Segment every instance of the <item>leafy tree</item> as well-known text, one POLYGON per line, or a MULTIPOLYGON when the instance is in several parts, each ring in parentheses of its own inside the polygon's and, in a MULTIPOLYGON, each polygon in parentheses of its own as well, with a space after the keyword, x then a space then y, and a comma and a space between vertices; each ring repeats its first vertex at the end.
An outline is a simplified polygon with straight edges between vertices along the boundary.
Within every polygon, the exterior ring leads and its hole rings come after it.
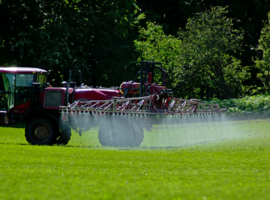
POLYGON ((172 34, 173 36, 177 36, 177 32, 179 28, 180 27, 184 28, 188 18, 193 17, 194 13, 199 12, 203 10, 201 7, 197 6, 197 3, 193 0, 194 1, 180 0, 146 0, 148 1, 142 0, 137 0, 138 7, 142 10, 140 11, 146 15, 145 19, 140 21, 140 25, 144 27, 146 27, 146 23, 149 21, 155 22, 158 24, 162 25, 164 31, 166 35, 172 34))
POLYGON ((226 17, 226 9, 221 7, 215 7, 208 11, 196 14, 195 17, 189 19, 184 31, 181 28, 178 33, 180 37, 176 38, 170 35, 166 37, 161 27, 148 22, 148 29, 141 28, 140 32, 141 36, 141 41, 135 41, 137 50, 141 52, 141 59, 155 59, 165 63, 165 66, 173 73, 174 81, 172 85, 177 93, 184 97, 198 97, 207 99, 212 97, 227 98, 232 98, 241 95, 243 81, 249 77, 246 69, 241 67, 241 61, 230 54, 232 52, 240 51, 242 38, 241 32, 234 30, 232 20, 226 17))
POLYGON ((133 75, 133 69, 135 65, 132 61, 136 56, 134 50, 133 41, 136 35, 136 26, 131 26, 137 22, 136 16, 137 8, 134 0, 121 0, 114 2, 104 0, 92 1, 71 0, 67 1, 43 0, 34 1, 26 0, 11 0, 3 2, 0 6, 1 29, 0 38, 4 42, 4 46, 1 52, 4 59, 1 64, 8 65, 14 63, 21 66, 33 66, 46 69, 54 69, 54 74, 62 75, 53 77, 59 84, 63 76, 67 81, 69 71, 73 60, 78 59, 76 71, 80 68, 83 72, 83 78, 87 84, 108 86, 113 85, 119 85, 124 76, 130 79, 133 75))
MULTIPOLYGON (((235 57, 241 60, 242 66, 250 66, 249 72, 251 72, 250 78, 244 81, 245 86, 251 86, 262 85, 260 81, 256 76, 258 69, 256 69, 252 57, 256 57, 261 56, 260 52, 255 51, 260 35, 261 30, 264 25, 262 21, 267 20, 267 14, 270 9, 270 2, 266 0, 189 0, 148 0, 147 1, 141 0, 137 0, 137 4, 140 8, 142 13, 145 13, 146 17, 145 20, 141 20, 140 25, 145 28, 148 21, 156 22, 156 23, 161 25, 166 35, 170 34, 176 37, 179 26, 184 30, 188 19, 193 17, 195 13, 204 11, 216 6, 221 6, 223 7, 228 6, 226 16, 232 19, 234 24, 233 25, 234 29, 240 30, 244 30, 243 35, 243 52, 240 54, 236 54, 232 53, 235 57)), ((251 93, 256 92, 253 90, 248 90, 247 93, 251 93)))
MULTIPOLYGON (((138 62, 147 60, 148 61, 154 61, 163 63, 163 67, 164 67, 168 70, 168 74, 170 78, 166 80, 170 88, 174 82, 173 78, 171 75, 176 66, 179 64, 177 63, 180 50, 181 50, 181 41, 177 38, 171 35, 166 35, 163 30, 161 25, 156 24, 151 22, 149 22, 146 29, 142 27, 139 29, 140 36, 138 40, 135 40, 135 44, 137 51, 141 53, 141 55, 138 59, 138 62)), ((155 75, 158 76, 158 74, 155 75)))
POLYGON ((263 90, 270 94, 270 22, 269 24, 270 16, 270 12, 268 15, 268 21, 266 21, 265 25, 261 32, 261 36, 259 40, 259 45, 257 49, 258 51, 262 52, 262 59, 257 59, 255 60, 256 66, 260 71, 257 75, 260 80, 262 81, 263 85, 263 90))

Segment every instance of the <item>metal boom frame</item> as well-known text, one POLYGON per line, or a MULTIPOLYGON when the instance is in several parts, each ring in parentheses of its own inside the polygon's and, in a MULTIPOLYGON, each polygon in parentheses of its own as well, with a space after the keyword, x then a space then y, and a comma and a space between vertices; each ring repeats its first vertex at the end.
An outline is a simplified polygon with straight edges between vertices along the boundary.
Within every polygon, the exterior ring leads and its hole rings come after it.
POLYGON ((76 101, 73 103, 66 106, 60 106, 60 112, 63 113, 80 112, 85 113, 114 114, 132 114, 163 115, 172 115, 195 114, 202 114, 213 113, 219 114, 225 112, 225 110, 219 108, 217 104, 212 104, 202 103, 195 99, 187 100, 186 99, 174 98, 168 102, 166 98, 160 107, 156 105, 154 100, 159 97, 156 94, 144 97, 128 98, 122 98, 107 100, 76 101))

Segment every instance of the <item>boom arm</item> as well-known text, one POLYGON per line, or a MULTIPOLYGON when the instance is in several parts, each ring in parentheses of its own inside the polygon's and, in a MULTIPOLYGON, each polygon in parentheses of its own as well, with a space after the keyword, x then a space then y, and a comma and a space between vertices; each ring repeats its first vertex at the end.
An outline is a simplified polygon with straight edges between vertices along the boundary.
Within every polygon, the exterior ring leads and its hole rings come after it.
POLYGON ((157 95, 150 95, 150 96, 134 98, 120 99, 104 100, 82 101, 77 101, 67 106, 60 106, 60 113, 69 113, 74 112, 79 113, 81 112, 85 113, 114 114, 134 114, 157 115, 155 114, 164 115, 172 115, 195 114, 209 114, 207 113, 215 114, 219 114, 227 111, 219 108, 217 104, 211 104, 201 103, 196 100, 187 100, 178 98, 174 98, 169 102, 165 101, 160 108, 156 103, 158 99, 157 95))

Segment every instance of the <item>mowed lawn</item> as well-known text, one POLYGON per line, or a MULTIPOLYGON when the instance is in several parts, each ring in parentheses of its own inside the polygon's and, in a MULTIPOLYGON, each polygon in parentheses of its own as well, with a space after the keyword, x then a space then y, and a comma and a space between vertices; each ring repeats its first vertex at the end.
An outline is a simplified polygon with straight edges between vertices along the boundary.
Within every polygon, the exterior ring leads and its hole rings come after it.
POLYGON ((203 123, 172 125, 165 125, 154 126, 152 132, 145 132, 145 139, 141 147, 136 149, 120 148, 104 148, 99 145, 97 137, 98 130, 94 129, 80 137, 73 132, 72 141, 66 146, 32 146, 27 144, 24 137, 24 130, 19 128, 0 128, 0 199, 122 199, 244 199, 270 199, 270 120, 253 120, 251 121, 203 123))

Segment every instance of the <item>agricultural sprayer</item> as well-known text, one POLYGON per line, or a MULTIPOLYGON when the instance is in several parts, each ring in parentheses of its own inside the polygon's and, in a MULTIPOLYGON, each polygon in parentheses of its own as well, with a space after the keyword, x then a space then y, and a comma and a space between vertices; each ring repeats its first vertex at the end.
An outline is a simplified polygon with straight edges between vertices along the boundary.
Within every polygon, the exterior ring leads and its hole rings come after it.
POLYGON ((144 130, 151 130, 153 124, 158 123, 167 117, 171 117, 175 123, 180 123, 182 115, 215 114, 220 114, 225 111, 221 109, 217 105, 202 103, 196 99, 187 100, 173 97, 172 90, 166 87, 166 71, 162 68, 162 64, 157 62, 141 62, 141 71, 138 72, 132 81, 124 82, 119 87, 105 88, 100 87, 96 88, 85 86, 81 83, 81 77, 79 86, 76 86, 74 78, 75 61, 69 75, 69 82, 62 82, 62 87, 51 87, 47 82, 47 71, 42 69, 25 67, 0 67, 2 88, 1 95, 5 99, 6 109, 0 112, 0 122, 2 126, 10 126, 20 124, 26 124, 25 129, 25 135, 26 139, 30 144, 39 145, 66 144, 69 142, 71 135, 71 128, 80 135, 94 127, 99 127, 98 139, 103 146, 120 146, 137 147, 143 142, 144 136, 144 130), (134 81, 140 78, 140 82, 134 81))

